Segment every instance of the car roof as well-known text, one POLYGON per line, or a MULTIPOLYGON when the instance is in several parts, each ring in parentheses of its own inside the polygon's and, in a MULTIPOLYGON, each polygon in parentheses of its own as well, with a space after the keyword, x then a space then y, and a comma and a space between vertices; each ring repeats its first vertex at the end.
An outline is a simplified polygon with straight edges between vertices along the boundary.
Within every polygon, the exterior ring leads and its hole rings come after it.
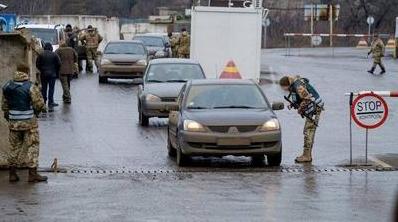
POLYGON ((110 41, 106 44, 117 43, 133 43, 142 44, 142 41, 134 40, 112 40, 110 41))
POLYGON ((62 28, 62 26, 61 25, 49 24, 22 24, 17 26, 19 28, 36 28, 47 29, 51 29, 62 28))
POLYGON ((142 34, 137 34, 133 37, 137 37, 135 36, 139 37, 143 36, 152 37, 165 37, 168 35, 165 33, 144 33, 142 34))
POLYGON ((198 80, 190 80, 189 83, 191 85, 253 85, 257 84, 252 80, 244 79, 202 79, 198 80))
POLYGON ((150 64, 177 64, 175 63, 182 64, 198 64, 200 63, 196 61, 191 59, 187 59, 173 58, 161 58, 159 59, 154 59, 150 61, 150 64))

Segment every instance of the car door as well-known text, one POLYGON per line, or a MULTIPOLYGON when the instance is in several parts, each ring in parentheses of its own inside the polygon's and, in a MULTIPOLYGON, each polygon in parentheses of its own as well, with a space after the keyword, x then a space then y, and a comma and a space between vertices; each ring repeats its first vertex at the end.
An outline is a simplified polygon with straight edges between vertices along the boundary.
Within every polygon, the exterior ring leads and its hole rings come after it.
POLYGON ((170 111, 169 116, 169 130, 171 142, 174 144, 176 144, 177 135, 178 127, 179 120, 180 120, 182 105, 184 98, 185 93, 186 85, 184 85, 180 92, 179 96, 178 97, 178 110, 176 110, 170 111))

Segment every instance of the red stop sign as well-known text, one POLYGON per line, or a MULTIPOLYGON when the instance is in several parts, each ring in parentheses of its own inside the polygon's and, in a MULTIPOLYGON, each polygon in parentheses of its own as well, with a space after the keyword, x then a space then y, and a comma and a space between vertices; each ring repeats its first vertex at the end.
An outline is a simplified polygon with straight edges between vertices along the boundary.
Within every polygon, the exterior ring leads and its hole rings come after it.
POLYGON ((358 96, 354 101, 351 110, 352 110, 351 114, 354 121, 357 125, 363 128, 370 129, 377 128, 384 124, 388 116, 388 106, 384 99, 380 96, 373 93, 367 93, 358 96))

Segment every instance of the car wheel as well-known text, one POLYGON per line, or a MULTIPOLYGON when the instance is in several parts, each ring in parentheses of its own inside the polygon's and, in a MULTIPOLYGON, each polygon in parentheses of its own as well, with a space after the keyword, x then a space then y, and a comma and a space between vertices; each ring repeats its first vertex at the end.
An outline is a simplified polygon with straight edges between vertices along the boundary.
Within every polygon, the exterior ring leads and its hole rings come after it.
POLYGON ((170 157, 176 157, 176 150, 173 146, 170 139, 170 134, 168 129, 167 145, 168 153, 169 158, 170 157))
POLYGON ((145 114, 143 114, 143 113, 140 109, 139 114, 139 122, 141 126, 148 126, 149 124, 149 117, 145 116, 145 114))
POLYGON ((259 155, 261 156, 252 156, 252 165, 257 166, 263 166, 265 163, 265 156, 263 155, 259 155))
POLYGON ((107 83, 108 81, 109 80, 105 77, 103 77, 99 76, 99 83, 107 83))
POLYGON ((269 155, 267 157, 268 165, 271 166, 279 166, 281 165, 282 157, 282 152, 281 152, 277 154, 269 155))
MULTIPOLYGON (((178 142, 178 144, 176 152, 177 152, 176 155, 176 159, 177 165, 181 167, 186 166, 188 165, 189 161, 189 156, 186 155, 182 153, 180 142, 178 142)), ((177 135, 177 139, 178 141, 178 137, 177 135)))

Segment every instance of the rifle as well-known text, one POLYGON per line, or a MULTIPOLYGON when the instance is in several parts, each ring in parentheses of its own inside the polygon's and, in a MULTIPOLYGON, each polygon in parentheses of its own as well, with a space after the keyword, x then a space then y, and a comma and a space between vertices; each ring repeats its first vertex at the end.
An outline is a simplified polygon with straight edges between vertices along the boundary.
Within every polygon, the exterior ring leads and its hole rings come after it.
MULTIPOLYGON (((291 94, 288 95, 290 96, 284 96, 284 99, 289 102, 290 106, 297 110, 299 109, 299 105, 295 103, 289 99, 291 96, 291 94)), ((314 126, 318 126, 318 125, 314 119, 308 115, 304 113, 305 114, 300 114, 302 118, 306 118, 311 121, 316 125, 314 126)))

